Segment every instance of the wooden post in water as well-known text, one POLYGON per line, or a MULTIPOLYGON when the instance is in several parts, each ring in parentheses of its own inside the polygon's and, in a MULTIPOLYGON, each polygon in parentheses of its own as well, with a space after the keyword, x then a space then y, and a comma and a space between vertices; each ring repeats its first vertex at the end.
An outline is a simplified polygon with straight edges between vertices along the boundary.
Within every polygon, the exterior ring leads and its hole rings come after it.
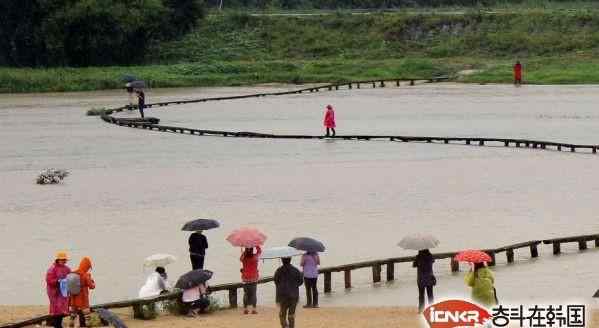
POLYGON ((414 80, 410 80, 410 86, 414 86, 415 85, 415 81, 414 80))
POLYGON ((360 83, 357 83, 357 88, 360 89, 360 83))
POLYGON ((237 308, 237 290, 236 288, 232 288, 228 290, 229 306, 231 308, 237 308))
POLYGON ((479 146, 484 146, 484 140, 480 140, 479 142, 479 146))
POLYGON ((597 153, 597 147, 592 147, 592 153, 595 154, 597 153))
POLYGON ((387 281, 392 281, 395 279, 394 270, 394 263, 392 262, 388 262, 386 265, 386 273, 387 281))
POLYGON ((560 254, 561 252, 561 244, 558 242, 553 242, 553 254, 556 255, 560 254))
POLYGON ((372 87, 375 88, 376 88, 376 83, 374 82, 372 82, 372 87))
POLYGON ((345 287, 346 289, 350 289, 351 287, 351 270, 345 270, 344 273, 344 277, 345 287))
POLYGON ((507 262, 509 263, 513 263, 514 261, 514 250, 512 249, 507 249, 506 252, 507 262))
POLYGON ((595 247, 599 247, 599 239, 595 239, 594 241, 595 243, 595 247))
POLYGON ((325 272, 324 275, 324 292, 326 293, 330 293, 331 291, 331 284, 332 276, 331 272, 325 272))
POLYGON ((396 86, 399 87, 400 87, 400 80, 396 80, 396 86))
POLYGON ((538 247, 536 243, 535 244, 531 244, 530 247, 531 258, 537 258, 539 256, 538 251, 538 247))
POLYGON ((349 83, 348 86, 349 89, 352 89, 352 83, 349 83))
POLYGON ((558 145, 557 148, 558 151, 561 151, 562 150, 562 146, 560 145, 558 145))
POLYGON ((579 246, 579 250, 586 250, 587 248, 587 243, 585 239, 581 238, 578 242, 579 246))
POLYGON ((381 281, 381 266, 380 264, 376 264, 372 266, 373 283, 377 283, 381 281))
POLYGON ((448 139, 444 139, 444 143, 447 144, 449 143, 449 140, 448 139))
POLYGON ((459 263, 460 262, 456 261, 452 256, 450 264, 451 268, 451 272, 459 272, 459 263))
POLYGON ((509 147, 509 141, 504 141, 504 145, 505 147, 509 147))
POLYGON ((383 80, 381 80, 380 83, 380 87, 385 87, 385 84, 383 80))
POLYGON ((339 90, 339 85, 335 85, 335 90, 339 90))
POLYGON ((332 91, 332 86, 328 86, 328 91, 332 91))
POLYGON ((571 152, 575 152, 575 147, 573 146, 569 147, 571 148, 571 152))
POLYGON ((470 145, 471 144, 471 140, 469 139, 466 140, 466 145, 470 145))

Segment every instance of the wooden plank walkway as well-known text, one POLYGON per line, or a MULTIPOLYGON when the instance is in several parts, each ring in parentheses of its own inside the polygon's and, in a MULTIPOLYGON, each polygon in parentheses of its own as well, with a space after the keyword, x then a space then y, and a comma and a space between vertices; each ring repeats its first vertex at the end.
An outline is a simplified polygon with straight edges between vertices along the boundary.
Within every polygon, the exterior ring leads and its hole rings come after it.
MULTIPOLYGON (((205 136, 283 139, 318 139, 359 140, 385 140, 399 142, 410 142, 433 143, 507 147, 576 152, 582 152, 596 154, 599 145, 589 144, 577 144, 538 140, 513 138, 475 137, 412 136, 400 135, 338 135, 334 137, 327 137, 320 135, 275 134, 247 131, 228 131, 197 129, 177 126, 159 125, 159 119, 148 117, 146 119, 118 118, 112 116, 113 113, 136 109, 136 106, 123 106, 118 108, 108 109, 100 116, 104 121, 121 126, 165 132, 205 136)), ((216 97, 186 100, 180 100, 147 104, 147 108, 161 107, 203 102, 243 99, 255 97, 275 96, 297 94, 308 92, 318 92, 324 90, 334 90, 358 88, 365 86, 376 88, 391 85, 401 86, 403 82, 413 85, 417 83, 430 83, 446 81, 448 77, 435 77, 428 79, 402 79, 358 81, 318 86, 295 90, 279 92, 263 93, 223 97, 216 97)))
MULTIPOLYGON (((386 281, 392 281, 396 279, 395 270, 395 264, 406 263, 410 264, 415 260, 415 256, 407 256, 358 262, 343 265, 319 268, 319 274, 324 276, 324 293, 331 293, 333 285, 333 274, 343 272, 344 285, 346 289, 352 288, 352 271, 362 269, 370 269, 372 273, 372 283, 378 283, 382 281, 382 273, 384 267, 386 281)), ((515 251, 528 249, 531 259, 539 257, 538 245, 575 242, 581 243, 585 241, 585 246, 579 248, 582 252, 586 247, 586 241, 595 240, 595 247, 599 247, 599 234, 594 234, 542 240, 535 240, 484 250, 494 259, 489 265, 493 267, 496 263, 496 255, 506 253, 506 261, 508 265, 514 264, 515 251)), ((166 294, 150 298, 128 300, 99 304, 92 306, 92 310, 100 308, 108 309, 132 307, 136 313, 141 306, 167 300, 175 300, 181 297, 182 291, 177 290, 166 294)), ((238 292, 245 285, 241 282, 209 286, 209 293, 226 291, 228 295, 229 307, 235 309, 238 305, 238 292)), ((45 315, 23 321, 2 325, 0 328, 19 328, 39 324, 51 318, 45 315)), ((454 260, 455 252, 432 254, 436 260, 448 259, 452 274, 459 271, 459 263, 454 260)), ((272 282, 274 277, 264 277, 257 282, 263 284, 272 282)), ((554 255, 558 255, 554 246, 554 255)))

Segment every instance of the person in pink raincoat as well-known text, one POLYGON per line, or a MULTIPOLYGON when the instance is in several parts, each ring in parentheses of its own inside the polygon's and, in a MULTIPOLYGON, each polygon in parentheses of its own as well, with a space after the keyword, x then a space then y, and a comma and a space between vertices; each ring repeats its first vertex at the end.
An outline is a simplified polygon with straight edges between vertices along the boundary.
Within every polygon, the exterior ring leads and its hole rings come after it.
POLYGON ((69 311, 69 298, 61 295, 60 288, 60 280, 65 278, 72 271, 66 264, 68 260, 66 252, 58 252, 54 262, 48 270, 46 274, 47 292, 50 304, 49 307, 49 314, 53 316, 52 326, 56 328, 62 328, 63 316, 68 315, 69 311))
POLYGON ((336 132, 335 131, 336 124, 335 121, 335 114, 332 106, 331 105, 327 105, 324 120, 324 125, 326 128, 326 136, 329 137, 330 135, 330 130, 332 130, 332 136, 334 137, 336 132))

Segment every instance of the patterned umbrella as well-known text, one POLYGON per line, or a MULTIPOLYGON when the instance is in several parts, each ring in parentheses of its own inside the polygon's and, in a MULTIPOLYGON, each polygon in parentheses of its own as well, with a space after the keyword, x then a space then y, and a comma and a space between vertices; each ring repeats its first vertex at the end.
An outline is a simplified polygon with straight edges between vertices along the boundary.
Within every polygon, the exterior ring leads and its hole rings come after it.
POLYGON ((491 262, 492 260, 491 256, 484 252, 479 250, 464 250, 457 254, 454 258, 456 261, 463 262, 478 263, 487 262, 491 262))
POLYGON ((239 247, 244 247, 249 248, 258 246, 263 245, 267 238, 263 233, 256 229, 252 228, 241 228, 233 231, 226 239, 228 241, 234 246, 239 247))
POLYGON ((405 249, 414 250, 421 250, 433 248, 437 247, 439 244, 439 240, 435 237, 429 234, 412 234, 414 235, 409 235, 405 237, 399 242, 398 246, 399 246, 405 249))

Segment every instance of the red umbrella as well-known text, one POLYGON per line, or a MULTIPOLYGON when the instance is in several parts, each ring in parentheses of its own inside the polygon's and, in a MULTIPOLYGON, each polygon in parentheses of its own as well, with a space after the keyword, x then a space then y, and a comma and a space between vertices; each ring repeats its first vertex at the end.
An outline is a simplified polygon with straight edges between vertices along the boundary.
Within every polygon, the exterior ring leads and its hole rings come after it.
POLYGON ((256 229, 252 228, 241 228, 233 231, 226 239, 228 241, 234 246, 240 247, 244 247, 249 248, 258 246, 263 245, 267 237, 263 233, 256 229))
POLYGON ((482 251, 478 250, 464 250, 457 254, 454 258, 456 261, 463 262, 478 263, 487 262, 491 262, 492 260, 490 256, 486 253, 482 251))

